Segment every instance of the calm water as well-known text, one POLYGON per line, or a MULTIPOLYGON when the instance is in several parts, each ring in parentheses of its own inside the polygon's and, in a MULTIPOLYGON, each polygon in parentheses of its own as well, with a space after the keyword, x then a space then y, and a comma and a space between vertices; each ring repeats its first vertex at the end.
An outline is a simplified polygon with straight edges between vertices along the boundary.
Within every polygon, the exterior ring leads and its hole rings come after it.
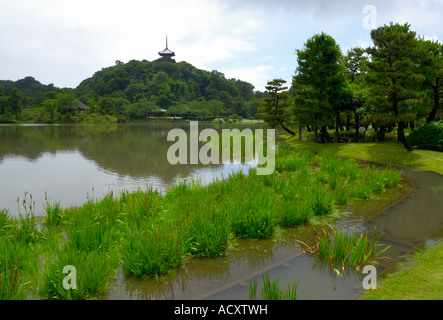
MULTIPOLYGON (((115 194, 121 189, 134 190, 151 186, 162 191, 176 182, 178 178, 193 178, 200 179, 205 183, 213 179, 254 165, 254 162, 245 166, 232 164, 218 165, 170 165, 167 159, 167 152, 173 142, 167 142, 167 133, 174 128, 189 130, 189 124, 153 123, 124 125, 0 125, 0 208, 8 208, 14 216, 18 216, 17 197, 22 201, 26 192, 31 193, 35 202, 35 215, 44 215, 45 194, 50 201, 59 201, 63 207, 83 204, 90 197, 100 198, 111 191, 115 194)), ((206 125, 199 123, 199 129, 206 125)), ((214 126, 221 130, 222 126, 214 126)), ((20 206, 20 212, 25 212, 20 206)))

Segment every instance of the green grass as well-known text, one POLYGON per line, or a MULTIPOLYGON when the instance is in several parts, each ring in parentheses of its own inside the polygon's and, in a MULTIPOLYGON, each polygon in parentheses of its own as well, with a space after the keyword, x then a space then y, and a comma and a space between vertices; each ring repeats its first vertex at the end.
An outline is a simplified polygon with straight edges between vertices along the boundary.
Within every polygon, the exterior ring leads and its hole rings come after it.
POLYGON ((338 155, 351 158, 371 161, 403 167, 413 168, 436 172, 443 175, 443 153, 435 151, 421 150, 415 150, 412 152, 408 152, 401 143, 395 142, 369 143, 345 143, 338 144, 334 143, 328 144, 317 144, 313 142, 300 141, 295 137, 291 137, 288 142, 297 146, 303 150, 316 151, 327 150, 333 152, 338 155))
POLYGON ((302 250, 314 254, 318 261, 326 261, 332 270, 336 265, 343 270, 346 267, 353 267, 359 270, 361 265, 365 265, 366 263, 377 264, 383 253, 390 248, 387 246, 381 249, 377 249, 380 238, 380 234, 375 233, 371 240, 369 239, 368 234, 359 233, 356 228, 353 232, 346 230, 339 231, 331 227, 332 232, 323 229, 318 232, 316 232, 318 240, 315 251, 311 248, 302 250))
MULTIPOLYGON (((287 289, 281 289, 279 286, 279 277, 273 280, 269 278, 268 272, 262 274, 263 280, 262 288, 260 292, 260 300, 297 300, 297 295, 298 281, 294 281, 291 286, 289 283, 287 289)), ((250 300, 257 300, 257 290, 258 286, 257 281, 255 277, 249 286, 249 294, 250 300)))
POLYGON ((367 300, 443 300, 443 242, 442 241, 425 250, 421 250, 415 253, 413 257, 397 266, 397 271, 388 275, 386 279, 377 283, 377 289, 373 290, 366 290, 364 295, 360 298, 367 300))

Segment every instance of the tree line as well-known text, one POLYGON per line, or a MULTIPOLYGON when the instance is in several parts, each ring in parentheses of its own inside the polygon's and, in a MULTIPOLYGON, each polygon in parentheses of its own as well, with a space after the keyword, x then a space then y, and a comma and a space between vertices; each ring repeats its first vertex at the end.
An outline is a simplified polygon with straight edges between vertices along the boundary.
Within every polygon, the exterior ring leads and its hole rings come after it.
POLYGON ((125 122, 145 119, 150 116, 167 115, 173 117, 180 117, 206 120, 234 115, 241 117, 255 117, 264 94, 255 90, 253 84, 237 79, 226 79, 224 74, 215 70, 209 71, 201 70, 185 62, 175 63, 152 61, 154 62, 132 60, 125 64, 119 61, 113 66, 98 71, 90 78, 82 81, 76 89, 57 88, 52 85, 43 85, 32 77, 16 81, 0 81, 0 122, 38 122, 49 123, 57 121, 64 122, 78 122, 91 120, 93 116, 111 118, 119 122, 125 122))
POLYGON ((430 123, 443 117, 441 112, 443 81, 443 45, 437 41, 423 39, 411 30, 409 24, 397 24, 391 23, 371 31, 372 46, 365 49, 356 47, 343 54, 333 37, 324 33, 315 35, 306 41, 303 49, 296 51, 298 64, 290 89, 286 85, 286 81, 278 78, 268 82, 267 91, 268 97, 264 99, 259 111, 263 116, 267 123, 274 127, 280 126, 294 136, 303 130, 314 132, 315 141, 323 143, 340 140, 340 132, 344 129, 349 132, 352 126, 355 132, 352 138, 357 142, 370 127, 375 131, 374 140, 383 142, 387 133, 397 130, 397 138, 409 152, 413 149, 406 138, 405 129, 409 127, 413 130, 417 123, 430 123), (334 129, 334 138, 329 134, 328 129, 334 129))

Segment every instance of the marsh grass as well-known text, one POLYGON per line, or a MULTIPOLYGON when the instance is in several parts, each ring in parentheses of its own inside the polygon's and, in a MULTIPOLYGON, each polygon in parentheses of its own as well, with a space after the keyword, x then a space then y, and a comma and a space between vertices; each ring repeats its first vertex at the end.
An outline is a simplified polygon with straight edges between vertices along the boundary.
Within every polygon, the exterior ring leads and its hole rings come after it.
POLYGON ((63 215, 62 217, 63 210, 60 204, 60 202, 55 202, 51 203, 47 201, 44 205, 44 209, 47 215, 46 218, 46 226, 49 227, 54 227, 59 226, 62 224, 63 220, 63 215))
POLYGON ((181 232, 180 228, 169 224, 162 224, 154 226, 148 226, 143 230, 128 230, 127 235, 123 238, 122 255, 123 269, 126 274, 131 274, 137 276, 157 277, 162 274, 166 273, 172 268, 181 266, 184 260, 184 256, 188 250, 188 239, 185 238, 186 233, 181 232))
MULTIPOLYGON (((289 283, 287 289, 280 289, 279 284, 280 279, 279 277, 273 280, 270 279, 267 272, 262 275, 263 281, 263 285, 261 290, 260 295, 261 300, 297 300, 297 295, 298 281, 294 281, 291 286, 289 283)), ((257 300, 257 292, 258 284, 256 279, 254 278, 249 287, 249 296, 250 300, 257 300)))
MULTIPOLYGON (((88 196, 85 204, 79 207, 61 208, 58 202, 46 203, 45 233, 41 232, 38 222, 33 213, 34 205, 30 194, 25 194, 25 200, 20 203, 22 212, 20 220, 10 218, 8 210, 0 210, 0 237, 30 251, 20 251, 15 247, 0 244, 0 264, 18 267, 18 274, 28 278, 33 276, 43 279, 36 282, 38 294, 47 299, 92 299, 103 293, 119 266, 119 260, 125 276, 156 278, 174 268, 182 266, 185 261, 193 257, 213 257, 226 254, 232 239, 239 237, 247 239, 262 239, 276 237, 276 231, 301 225, 319 217, 330 216, 337 204, 345 204, 352 198, 368 198, 372 193, 398 184, 399 176, 395 170, 374 168, 361 169, 354 160, 339 159, 327 154, 300 153, 288 147, 279 147, 276 160, 276 171, 273 175, 259 176, 253 168, 248 174, 238 171, 206 185, 195 179, 181 179, 164 194, 152 189, 121 192, 118 197, 111 192, 100 200, 88 196), (65 276, 61 271, 65 265, 77 266, 77 273, 85 276, 78 284, 80 289, 76 291, 62 290, 62 281, 65 276), (44 261, 43 271, 35 271, 40 259, 44 261), (15 265, 18 257, 21 264, 15 265)), ((278 281, 266 281, 263 298, 295 298, 294 286, 288 288, 286 295, 278 290, 278 281)), ((6 284, 17 278, 11 278, 13 267, 8 267, 6 284)))
POLYGON ((0 300, 20 300, 24 298, 24 289, 23 291, 25 285, 22 280, 22 276, 18 266, 20 261, 18 259, 15 264, 12 264, 8 267, 4 267, 0 268, 0 300))
POLYGON ((219 208, 211 206, 209 203, 203 203, 189 221, 189 249, 191 254, 198 256, 212 257, 216 256, 223 255, 228 247, 228 243, 230 236, 230 227, 227 213, 219 208))
POLYGON ((0 237, 2 234, 6 234, 7 231, 11 228, 12 228, 13 224, 11 220, 11 215, 9 210, 7 209, 1 209, 0 212, 0 237))
POLYGON ((224 210, 230 213, 231 227, 233 233, 238 236, 243 238, 258 239, 268 238, 272 236, 278 221, 278 208, 276 205, 275 198, 268 192, 259 186, 252 184, 246 180, 235 193, 232 194, 223 201, 224 210))
POLYGON ((17 199, 19 219, 15 219, 14 224, 14 231, 16 240, 26 245, 35 244, 41 240, 46 239, 45 234, 41 230, 41 228, 34 214, 35 210, 35 203, 32 199, 32 194, 30 194, 28 199, 28 193, 26 192, 21 204, 24 211, 24 214, 20 208, 20 200, 18 197, 17 199))
POLYGON ((342 269, 347 266, 354 267, 359 270, 361 266, 368 263, 377 264, 383 253, 390 248, 390 246, 386 246, 378 251, 377 249, 381 235, 375 230, 373 237, 369 239, 368 233, 364 234, 359 232, 356 227, 354 231, 343 230, 339 231, 331 227, 331 232, 324 229, 316 232, 317 242, 316 249, 308 248, 310 249, 303 248, 302 250, 315 255, 317 261, 325 261, 329 263, 331 270, 335 265, 340 264, 342 269))
POLYGON ((0 298, 5 299, 26 299, 28 293, 31 289, 31 283, 35 283, 37 281, 33 277, 33 275, 37 274, 40 270, 38 262, 35 258, 35 253, 39 246, 33 245, 26 245, 22 242, 17 241, 14 229, 11 229, 0 237, 0 298))
MULTIPOLYGON (((109 253, 102 253, 98 251, 87 252, 78 250, 68 246, 61 249, 54 260, 46 262, 42 284, 40 285, 39 292, 40 296, 45 299, 76 300, 92 299, 106 292, 109 287, 110 280, 114 275, 118 259, 109 253), (65 288, 63 282, 65 278, 69 275, 63 272, 64 266, 74 266, 76 269, 76 287, 72 288, 65 288)), ((73 280, 71 278, 71 286, 73 280)))

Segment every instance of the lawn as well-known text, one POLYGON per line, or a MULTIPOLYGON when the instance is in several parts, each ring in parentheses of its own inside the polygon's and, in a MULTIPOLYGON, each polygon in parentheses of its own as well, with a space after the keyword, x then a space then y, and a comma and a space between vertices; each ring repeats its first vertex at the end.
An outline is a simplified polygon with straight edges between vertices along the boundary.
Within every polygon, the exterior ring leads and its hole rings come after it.
POLYGON ((296 145, 301 148, 305 148, 311 150, 329 150, 334 151, 339 155, 352 158, 373 161, 381 163, 430 171, 433 171, 443 175, 443 153, 434 151, 422 150, 415 150, 409 153, 400 143, 396 142, 370 143, 343 143, 319 144, 312 142, 301 141, 294 137, 287 140, 290 143, 296 145))
POLYGON ((362 298, 366 300, 443 300, 443 243, 441 240, 440 243, 425 250, 419 251, 408 261, 400 264, 397 268, 396 272, 388 275, 376 290, 368 290, 362 298))

